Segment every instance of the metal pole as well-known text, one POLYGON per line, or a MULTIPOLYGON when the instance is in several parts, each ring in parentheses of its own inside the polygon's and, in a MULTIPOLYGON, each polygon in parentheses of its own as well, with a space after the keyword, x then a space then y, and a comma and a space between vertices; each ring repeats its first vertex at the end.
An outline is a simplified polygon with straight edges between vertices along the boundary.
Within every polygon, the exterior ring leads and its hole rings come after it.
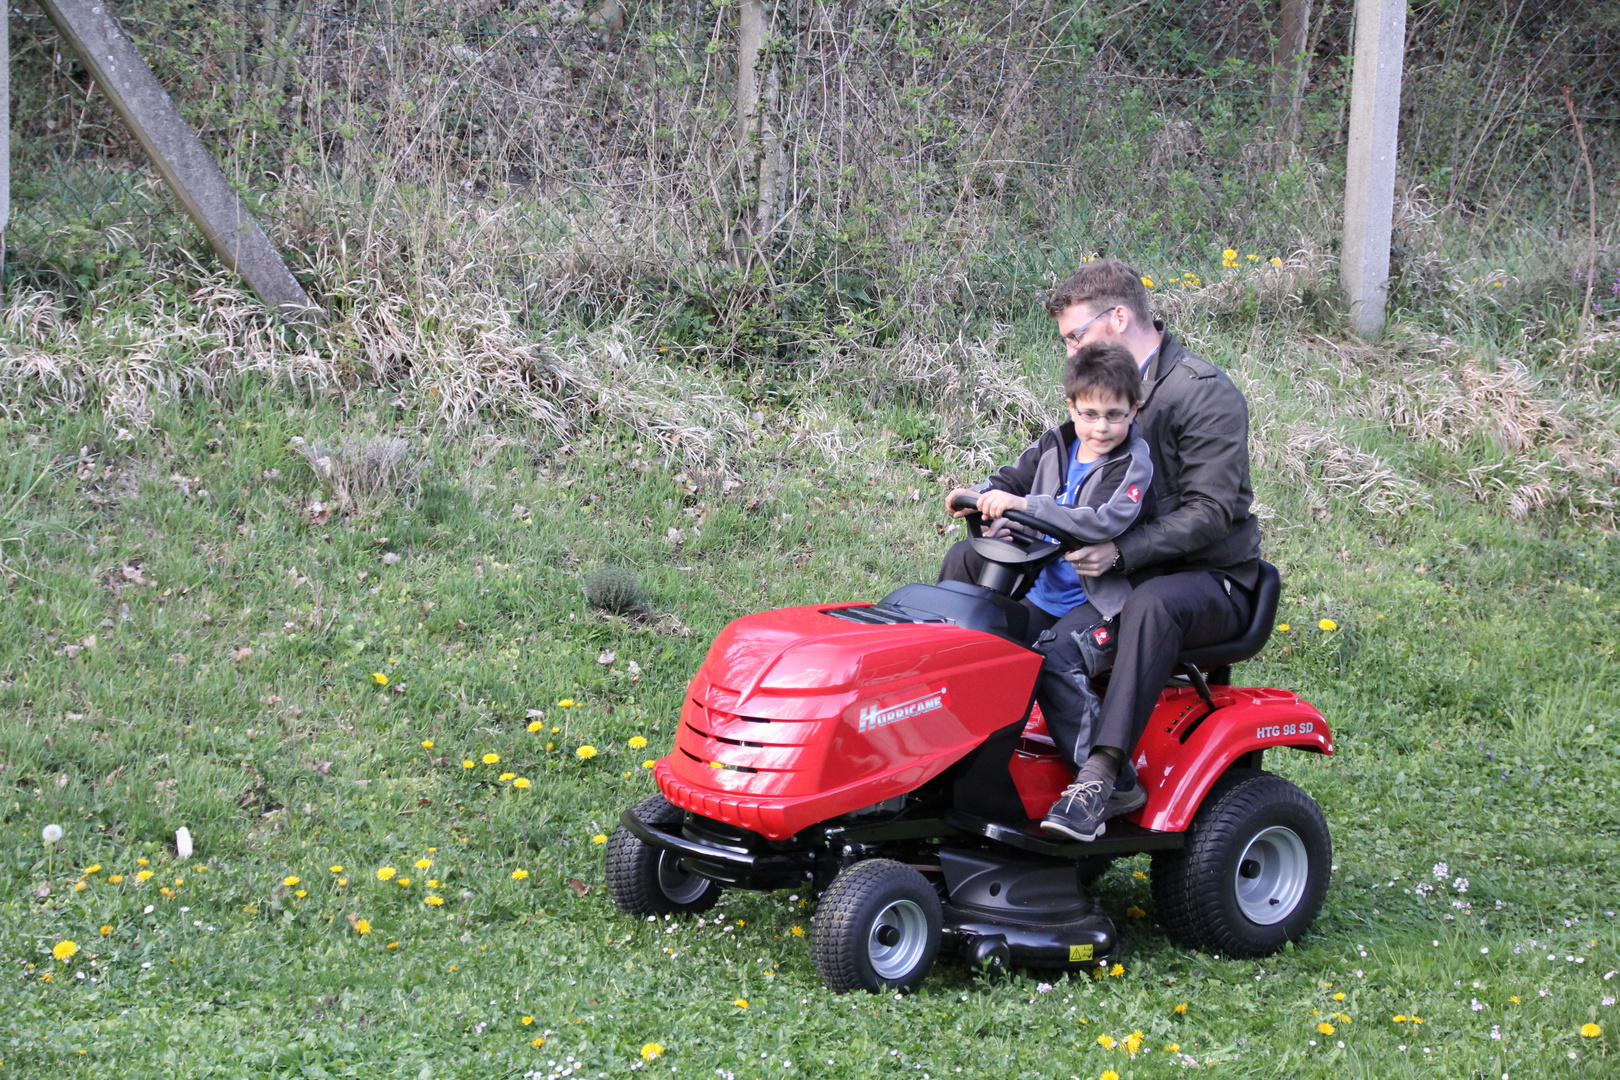
POLYGON ((240 274, 261 300, 288 319, 304 322, 313 320, 318 312, 206 149, 188 125, 110 11, 108 0, 39 0, 42 7, 104 93, 226 267, 240 274))
POLYGON ((1347 165, 1345 218, 1340 277, 1350 301, 1350 319, 1355 332, 1366 339, 1376 339, 1384 328, 1389 268, 1398 128, 1407 5, 1406 0, 1357 0, 1347 165))

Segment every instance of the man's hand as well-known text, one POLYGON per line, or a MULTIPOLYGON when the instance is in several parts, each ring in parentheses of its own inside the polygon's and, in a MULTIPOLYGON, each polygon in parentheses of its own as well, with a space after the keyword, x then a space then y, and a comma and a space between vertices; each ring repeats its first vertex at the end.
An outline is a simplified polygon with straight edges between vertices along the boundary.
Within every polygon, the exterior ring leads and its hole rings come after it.
POLYGON ((1097 545, 1087 546, 1065 553, 1064 558, 1074 564, 1076 571, 1083 576, 1096 576, 1111 568, 1118 554, 1117 546, 1111 541, 1097 545))

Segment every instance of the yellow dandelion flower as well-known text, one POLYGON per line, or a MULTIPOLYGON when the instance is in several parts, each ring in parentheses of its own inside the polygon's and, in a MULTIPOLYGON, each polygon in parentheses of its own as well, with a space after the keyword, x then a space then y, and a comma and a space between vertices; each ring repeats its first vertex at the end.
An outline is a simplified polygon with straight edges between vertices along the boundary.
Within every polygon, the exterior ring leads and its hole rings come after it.
POLYGON ((1254 262, 1258 262, 1261 257, 1256 254, 1248 254, 1244 257, 1249 261, 1254 262))
POLYGON ((1403 1014, 1396 1014, 1392 1017, 1392 1021, 1398 1023, 1404 1023, 1408 1018, 1403 1014))
POLYGON ((530 1046, 537 1049, 545 1045, 547 1040, 541 1036, 531 1040, 530 1046))
POLYGON ((533 1024, 535 1018, 531 1015, 526 1015, 521 1018, 520 1023, 526 1026, 533 1024))
POLYGON ((498 764, 501 760, 499 754, 490 752, 483 755, 482 760, 484 764, 489 765, 498 764))
POLYGON ((573 699, 569 698, 559 699, 557 703, 558 707, 568 708, 570 707, 574 707, 576 703, 573 699))
POLYGON ((1135 880, 1148 881, 1148 875, 1142 871, 1138 870, 1133 872, 1132 876, 1135 880))
POLYGON ((180 886, 184 884, 184 879, 176 877, 173 883, 176 886, 180 886))
POLYGON ((1344 992, 1338 992, 1333 995, 1333 1000, 1337 1001, 1341 1001, 1345 1000, 1346 996, 1344 992))
POLYGON ((1131 1033, 1124 1041, 1124 1045, 1128 1053, 1133 1057, 1139 1052, 1141 1044, 1145 1036, 1139 1029, 1131 1033))
POLYGON ((743 1009, 747 1009, 749 1006, 748 1000, 742 998, 734 999, 733 1005, 738 1008, 743 1009))
POLYGON ((137 858, 136 863, 140 866, 145 867, 149 865, 149 860, 146 858, 137 858))
POLYGON ((354 927, 357 933, 363 935, 369 934, 372 929, 371 925, 367 919, 359 919, 354 923, 354 927))
POLYGON ((644 769, 651 769, 655 768, 657 763, 655 760, 650 759, 643 762, 641 766, 644 769))
POLYGON ((1517 1004, 1521 1002, 1518 996, 1511 996, 1509 1000, 1512 1003, 1517 1004))
POLYGON ((1179 1043, 1166 1044, 1165 1052, 1172 1053, 1179 1053, 1181 1049, 1179 1043))
POLYGON ((397 950, 400 946, 400 941, 390 941, 385 948, 392 950, 397 950))
POLYGON ((427 887, 431 889, 436 889, 441 887, 442 882, 438 879, 429 879, 426 883, 427 887))
POLYGON ((1336 1030, 1333 1024, 1323 1021, 1317 1025, 1317 1030, 1324 1035, 1333 1035, 1336 1030))
POLYGON ((795 925, 790 929, 790 933, 792 936, 801 938, 805 936, 805 930, 800 926, 795 925))
POLYGON ((424 904, 435 907, 442 906, 444 902, 441 896, 431 895, 424 898, 424 904))
POLYGON ((100 935, 104 937, 110 936, 113 931, 113 927, 109 925, 104 925, 99 928, 100 935))
POLYGON ((579 747, 575 752, 576 756, 583 760, 587 760, 597 755, 597 751, 594 746, 587 744, 579 747))
POLYGON ((115 884, 122 883, 124 876, 120 874, 111 874, 108 879, 109 883, 115 884))
POLYGON ((349 883, 349 879, 346 877, 339 877, 336 883, 338 887, 345 888, 349 883))
POLYGON ((1143 909, 1133 904, 1127 908, 1126 913, 1127 916, 1134 919, 1140 919, 1145 917, 1146 913, 1143 909))
POLYGON ((1179 1015, 1184 1015, 1188 1009, 1188 1002, 1183 1002, 1177 1004, 1174 1008, 1174 1012, 1179 1015))
POLYGON ((295 897, 301 899, 307 897, 307 890, 299 889, 294 892, 295 897))
POLYGON ((419 870, 425 870, 430 868, 432 864, 432 860, 425 858, 414 861, 413 866, 419 870))
POLYGON ((555 743, 548 741, 546 744, 545 748, 547 751, 551 751, 555 749, 555 743))
POLYGON ((527 725, 527 731, 533 733, 538 732, 542 729, 543 725, 540 721, 533 721, 527 725))
POLYGON ((1099 1080, 1119 1080, 1119 1074, 1113 1070, 1104 1070, 1099 1076, 1099 1080))
POLYGON ((83 870, 83 873, 87 875, 99 873, 102 869, 101 864, 95 864, 83 870))
POLYGON ((519 868, 514 870, 511 874, 512 879, 517 880, 525 880, 529 875, 529 871, 523 868, 519 868))
POLYGON ((1580 1033, 1583 1037, 1594 1038, 1601 1036, 1603 1032, 1602 1026, 1590 1022, 1583 1025, 1580 1029, 1580 1033))
POLYGON ((1222 257, 1225 260, 1234 260, 1238 254, 1235 249, 1228 248, 1223 250, 1222 257))
POLYGON ((430 739, 422 741, 420 745, 425 749, 432 749, 434 746, 434 741, 430 739))
POLYGON ((1117 1044, 1115 1039, 1107 1034, 1097 1036, 1097 1042, 1106 1049, 1113 1049, 1117 1044))
POLYGON ((301 883, 301 878, 295 875, 290 875, 285 877, 284 878, 282 884, 285 886, 290 888, 296 886, 301 883))
POLYGON ((505 772, 499 775, 498 780, 500 782, 504 782, 509 781, 515 778, 517 774, 510 772, 505 772))
POLYGON ((340 864, 335 864, 329 867, 329 871, 334 874, 341 874, 344 870, 344 866, 340 864))
POLYGON ((1147 288, 1155 288, 1155 283, 1151 278, 1144 276, 1141 279, 1143 285, 1147 288))
POLYGON ((1324 631, 1333 631, 1338 628, 1338 624, 1333 619, 1324 618, 1318 621, 1319 628, 1324 631))
POLYGON ((78 944, 70 939, 64 939, 53 946, 52 953, 57 960, 66 963, 80 950, 78 944))
POLYGON ((375 872, 378 879, 385 882, 393 879, 397 873, 396 867, 388 866, 382 866, 375 872))
POLYGON ((604 834, 597 834, 592 837, 592 844, 606 844, 608 837, 604 834))
POLYGON ((1269 261, 1273 267, 1282 267, 1282 260, 1278 257, 1272 257, 1269 261))
POLYGON ((74 883, 73 888, 74 892, 81 892, 86 890, 88 884, 83 880, 79 880, 74 883))
POLYGON ((1109 969, 1109 976, 1118 977, 1123 975, 1125 970, 1122 964, 1116 963, 1109 969))
POLYGON ((1282 623, 1277 626, 1277 630, 1283 632, 1287 632, 1291 630, 1291 626, 1287 623, 1282 623))
POLYGON ((153 877, 153 872, 149 870, 142 870, 137 873, 136 877, 137 883, 143 883, 153 877))
POLYGON ((386 686, 389 681, 388 676, 381 672, 373 672, 372 677, 375 683, 379 685, 386 686))
POLYGON ((397 880, 398 885, 403 888, 408 888, 411 883, 411 879, 408 877, 402 877, 397 880))
POLYGON ((560 733, 560 727, 554 726, 550 730, 551 734, 556 734, 560 733))
POLYGON ((512 787, 516 789, 526 789, 531 786, 531 782, 527 778, 519 777, 512 781, 512 787))
POLYGON ((40 974, 40 980, 44 982, 54 982, 54 973, 47 971, 40 974))
POLYGON ((660 1044, 656 1042, 648 1042, 642 1047, 640 1052, 641 1056, 644 1060, 651 1061, 656 1059, 665 1053, 665 1048, 660 1044))
POLYGON ((627 744, 630 749, 640 749, 648 746, 648 741, 645 737, 637 735, 629 739, 627 744))

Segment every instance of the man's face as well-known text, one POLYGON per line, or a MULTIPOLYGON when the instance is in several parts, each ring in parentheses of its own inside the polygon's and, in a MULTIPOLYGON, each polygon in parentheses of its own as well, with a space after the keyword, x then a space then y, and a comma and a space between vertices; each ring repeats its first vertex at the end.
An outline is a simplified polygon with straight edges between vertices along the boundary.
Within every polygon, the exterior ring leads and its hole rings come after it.
POLYGON ((1073 305, 1063 310, 1056 318, 1057 329, 1068 356, 1072 357, 1085 345, 1117 338, 1121 330, 1123 309, 1119 307, 1103 307, 1095 304, 1085 303, 1073 305))

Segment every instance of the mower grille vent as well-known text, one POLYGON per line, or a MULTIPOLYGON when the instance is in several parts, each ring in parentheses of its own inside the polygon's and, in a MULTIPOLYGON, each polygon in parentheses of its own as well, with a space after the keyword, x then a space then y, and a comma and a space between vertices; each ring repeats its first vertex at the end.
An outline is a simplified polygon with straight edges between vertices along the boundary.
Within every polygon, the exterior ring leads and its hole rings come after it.
POLYGON ((937 616, 917 615, 897 608, 880 605, 857 607, 844 607, 824 611, 823 613, 832 617, 867 625, 891 625, 925 623, 936 623, 946 621, 937 616))

